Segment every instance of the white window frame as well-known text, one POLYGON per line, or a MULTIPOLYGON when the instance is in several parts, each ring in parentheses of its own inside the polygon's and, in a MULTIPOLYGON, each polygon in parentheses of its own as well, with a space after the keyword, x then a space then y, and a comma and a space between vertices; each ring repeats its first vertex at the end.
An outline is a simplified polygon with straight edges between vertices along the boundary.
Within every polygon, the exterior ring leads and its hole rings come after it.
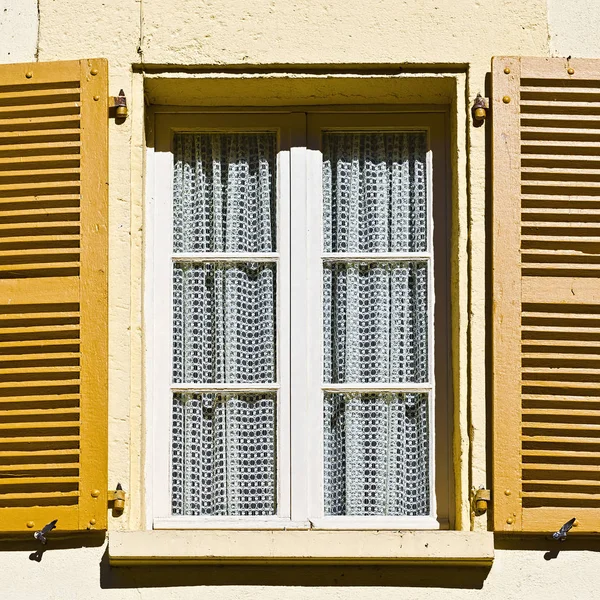
MULTIPOLYGON (((336 107, 232 111, 203 109, 185 111, 156 107, 152 112, 148 132, 146 212, 145 218, 146 278, 144 303, 147 413, 147 482, 146 489, 147 527, 153 529, 435 529, 448 527, 450 515, 450 398, 445 399, 446 411, 434 406, 435 386, 441 384, 447 397, 450 393, 448 294, 448 220, 442 215, 443 226, 433 229, 433 188, 436 195, 436 206, 445 210, 448 182, 446 113, 441 106, 430 112, 417 109, 336 107), (322 198, 320 138, 323 130, 410 130, 427 131, 431 147, 436 146, 435 182, 431 179, 432 151, 428 150, 428 192, 429 240, 444 257, 433 273, 433 251, 407 257, 429 261, 429 294, 443 298, 444 310, 435 309, 436 319, 443 314, 445 343, 429 344, 430 384, 322 385, 322 198), (203 385, 172 384, 172 242, 173 168, 172 139, 175 132, 275 131, 278 135, 277 182, 277 252, 262 256, 235 254, 236 260, 277 261, 277 384, 203 385), (323 516, 323 447, 322 394, 324 390, 349 390, 429 391, 431 499, 429 517, 323 516), (171 514, 171 471, 172 391, 189 390, 200 391, 236 390, 277 391, 277 516, 245 517, 175 516, 171 514), (443 509, 436 517, 436 504, 443 509)), ((189 262, 231 258, 225 254, 177 255, 189 262)), ((404 254, 357 255, 357 259, 406 260, 404 254)), ((429 313, 429 334, 432 343, 434 327, 434 310, 429 313)))

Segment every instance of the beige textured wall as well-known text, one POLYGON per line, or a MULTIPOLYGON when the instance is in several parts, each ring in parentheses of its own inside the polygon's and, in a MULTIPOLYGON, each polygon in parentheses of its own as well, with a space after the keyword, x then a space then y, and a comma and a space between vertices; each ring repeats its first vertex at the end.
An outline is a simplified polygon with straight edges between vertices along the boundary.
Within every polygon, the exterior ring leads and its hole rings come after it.
MULTIPOLYGON (((0 35, 0 60, 30 60, 37 49, 40 61, 102 56, 110 60, 110 94, 124 88, 132 115, 123 125, 110 124, 110 486, 119 481, 132 494, 127 511, 111 528, 141 527, 143 522, 142 465, 143 445, 142 298, 144 98, 142 74, 132 71, 132 64, 202 66, 213 72, 225 67, 282 65, 299 70, 320 66, 342 68, 366 74, 375 66, 412 65, 416 70, 455 71, 460 92, 454 106, 454 124, 457 147, 454 167, 457 178, 456 207, 455 309, 461 318, 455 328, 457 344, 455 383, 461 428, 467 433, 455 449, 465 464, 472 458, 472 476, 465 469, 457 487, 462 495, 459 526, 469 529, 468 487, 486 485, 485 378, 469 376, 485 371, 485 128, 473 129, 466 121, 465 100, 485 91, 485 80, 492 54, 549 55, 546 0, 410 0, 252 0, 103 0, 39 0, 39 40, 37 48, 24 49, 35 30, 30 19, 13 20, 15 36, 0 35)), ((109 570, 102 546, 76 549, 50 549, 39 564, 28 560, 28 549, 1 552, 3 574, 0 598, 79 599, 138 598, 273 599, 290 598, 357 600, 498 598, 593 598, 599 554, 583 550, 571 551, 568 542, 555 560, 544 560, 545 545, 526 550, 517 543, 513 549, 499 545, 492 571, 483 574, 459 569, 394 570, 377 568, 317 569, 250 568, 233 570, 210 568, 109 570)), ((578 22, 561 28, 561 36, 580 27, 587 16, 582 12, 578 22)), ((36 2, 13 1, 12 8, 32 7, 36 2)), ((477 519, 472 526, 485 528, 485 519, 477 519)), ((551 50, 559 49, 557 32, 551 50)), ((551 14, 559 4, 551 0, 551 14)))
POLYGON ((37 0, 0 0, 0 63, 23 62, 34 60, 37 49, 38 19, 37 0))
POLYGON ((600 58, 600 6, 596 0, 548 0, 548 24, 551 56, 564 57, 569 56, 591 58, 600 58))
POLYGON ((171 0, 167 16, 164 2, 144 0, 142 56, 147 63, 224 65, 229 64, 321 64, 400 63, 469 63, 489 60, 489 51, 494 45, 503 52, 540 52, 546 44, 546 9, 544 0, 465 1, 423 0, 352 0, 325 2, 310 0, 257 0, 250 2, 235 0, 171 0))

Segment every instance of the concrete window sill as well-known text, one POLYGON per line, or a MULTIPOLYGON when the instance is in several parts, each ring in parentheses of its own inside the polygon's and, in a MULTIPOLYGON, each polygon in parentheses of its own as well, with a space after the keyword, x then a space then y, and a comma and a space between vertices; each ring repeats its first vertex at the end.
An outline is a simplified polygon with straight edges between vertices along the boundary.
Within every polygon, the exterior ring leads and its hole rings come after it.
POLYGON ((494 541, 492 532, 422 531, 301 531, 269 530, 265 531, 187 530, 158 530, 154 531, 114 531, 109 533, 108 551, 111 565, 118 566, 156 564, 274 564, 278 563, 359 564, 398 564, 490 566, 494 557, 494 541))

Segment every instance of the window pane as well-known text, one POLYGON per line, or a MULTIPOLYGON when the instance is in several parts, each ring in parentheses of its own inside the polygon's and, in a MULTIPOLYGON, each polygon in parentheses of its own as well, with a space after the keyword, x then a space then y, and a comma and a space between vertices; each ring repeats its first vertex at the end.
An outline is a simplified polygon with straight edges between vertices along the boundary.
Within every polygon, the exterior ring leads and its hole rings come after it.
POLYGON ((173 400, 172 510, 174 515, 211 515, 215 516, 236 515, 272 515, 276 513, 276 394, 247 394, 233 395, 211 394, 175 394, 173 400))
POLYGON ((274 382, 276 369, 275 326, 276 312, 275 291, 276 268, 274 264, 241 263, 236 265, 176 263, 173 268, 173 382, 178 383, 265 383, 274 382))
POLYGON ((324 501, 326 515, 417 516, 428 515, 430 510, 428 411, 428 395, 421 393, 350 393, 342 394, 325 393, 324 398, 324 501))
POLYGON ((323 138, 323 156, 324 250, 328 252, 422 252, 428 250, 427 229, 427 199, 426 132, 390 133, 324 133, 323 138))
POLYGON ((427 262, 405 262, 400 263, 357 263, 324 265, 323 274, 324 382, 329 383, 428 383, 428 319, 427 262))
POLYGON ((173 217, 174 221, 173 242, 175 252, 269 252, 275 250, 276 154, 276 133, 205 133, 201 134, 176 134, 174 140, 174 176, 173 217))

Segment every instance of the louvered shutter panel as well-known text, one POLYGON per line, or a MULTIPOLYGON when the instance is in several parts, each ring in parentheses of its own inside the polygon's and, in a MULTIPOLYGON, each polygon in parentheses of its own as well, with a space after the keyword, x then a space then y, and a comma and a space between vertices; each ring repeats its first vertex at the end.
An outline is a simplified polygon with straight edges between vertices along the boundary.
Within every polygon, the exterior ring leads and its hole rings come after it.
POLYGON ((579 60, 499 57, 492 60, 493 178, 493 490, 494 524, 496 531, 553 532, 572 517, 578 518, 576 532, 600 532, 600 60, 579 60))
POLYGON ((57 518, 57 530, 106 529, 107 516, 107 62, 103 59, 66 62, 0 65, 0 531, 25 531, 38 529, 57 518))

